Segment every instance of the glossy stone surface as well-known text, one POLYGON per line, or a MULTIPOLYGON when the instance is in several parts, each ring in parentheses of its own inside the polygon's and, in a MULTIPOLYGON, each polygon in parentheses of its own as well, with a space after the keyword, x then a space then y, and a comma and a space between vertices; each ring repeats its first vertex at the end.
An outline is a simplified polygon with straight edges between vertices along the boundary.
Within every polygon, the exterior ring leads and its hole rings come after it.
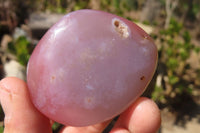
POLYGON ((155 71, 157 59, 157 50, 151 38, 141 29, 132 22, 118 16, 99 11, 89 10, 80 10, 71 13, 65 16, 50 29, 42 38, 35 49, 29 61, 27 72, 27 81, 31 97, 34 104, 38 110, 51 119, 66 125, 79 126, 85 126, 105 121, 119 114, 123 111, 137 98, 141 95, 150 81, 155 71))

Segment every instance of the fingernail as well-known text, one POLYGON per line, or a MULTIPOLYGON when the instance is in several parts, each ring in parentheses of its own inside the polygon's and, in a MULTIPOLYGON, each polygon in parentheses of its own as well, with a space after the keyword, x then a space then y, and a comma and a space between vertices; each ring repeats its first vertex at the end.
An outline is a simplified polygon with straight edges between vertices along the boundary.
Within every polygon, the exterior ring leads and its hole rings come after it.
POLYGON ((5 115, 5 119, 3 119, 7 122, 11 119, 12 111, 12 94, 10 90, 4 83, 0 82, 0 102, 5 115))

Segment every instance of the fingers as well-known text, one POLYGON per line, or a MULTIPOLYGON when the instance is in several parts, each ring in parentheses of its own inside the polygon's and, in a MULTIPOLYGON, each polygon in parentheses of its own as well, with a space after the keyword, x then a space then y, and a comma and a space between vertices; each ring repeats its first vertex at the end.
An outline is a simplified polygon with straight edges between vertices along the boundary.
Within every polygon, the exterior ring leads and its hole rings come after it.
MULTIPOLYGON (((5 115, 5 128, 4 133, 33 133, 37 132, 38 133, 46 133, 51 132, 51 127, 49 119, 44 116, 38 112, 31 102, 29 96, 27 89, 26 83, 16 78, 4 78, 0 83, 0 101, 2 105, 5 115)), ((160 114, 159 110, 156 104, 151 100, 147 98, 139 98, 136 102, 123 113, 122 113, 111 132, 112 133, 155 133, 159 129, 161 121, 160 114)), ((66 127, 60 132, 65 133, 79 133, 84 131, 84 133, 98 133, 103 131, 105 127, 109 124, 110 120, 106 122, 86 127, 66 127)))
POLYGON ((140 98, 131 106, 123 113, 120 116, 114 127, 111 132, 112 133, 154 133, 159 129, 161 122, 160 112, 159 109, 155 103, 151 100, 147 98, 141 97, 143 98, 140 98))
POLYGON ((50 133, 51 131, 51 127, 49 119, 48 119, 36 110, 36 109, 33 105, 30 100, 29 95, 26 84, 25 82, 19 79, 15 78, 6 78, 0 81, 0 101, 4 111, 5 115, 4 123, 5 125, 4 133, 50 133))
MULTIPOLYGON (((110 133, 154 133, 159 129, 161 122, 160 112, 156 104, 151 100, 147 98, 141 97, 143 98, 140 98, 131 106, 123 113, 120 116, 114 127, 111 131, 110 133)), ((78 133, 82 132, 87 133, 99 133, 103 131, 110 121, 107 121, 107 122, 100 124, 95 125, 86 127, 66 127, 60 132, 63 133, 78 133)))
POLYGON ((60 133, 101 133, 106 127, 110 122, 112 120, 107 121, 99 124, 98 124, 85 127, 74 127, 68 126, 62 129, 60 133))

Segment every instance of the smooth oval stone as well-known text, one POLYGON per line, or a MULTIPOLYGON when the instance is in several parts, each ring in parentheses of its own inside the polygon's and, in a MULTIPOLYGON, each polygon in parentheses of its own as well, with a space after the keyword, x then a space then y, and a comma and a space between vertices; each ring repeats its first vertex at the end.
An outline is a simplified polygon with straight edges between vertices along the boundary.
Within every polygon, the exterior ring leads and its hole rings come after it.
POLYGON ((151 38, 140 28, 133 23, 121 17, 100 11, 88 10, 81 10, 70 13, 65 16, 58 22, 45 34, 36 47, 30 58, 27 70, 27 80, 28 86, 33 103, 38 110, 51 119, 65 125, 78 126, 85 126, 98 123, 110 119, 119 114, 123 111, 141 95, 150 81, 155 71, 157 59, 157 50, 151 38))

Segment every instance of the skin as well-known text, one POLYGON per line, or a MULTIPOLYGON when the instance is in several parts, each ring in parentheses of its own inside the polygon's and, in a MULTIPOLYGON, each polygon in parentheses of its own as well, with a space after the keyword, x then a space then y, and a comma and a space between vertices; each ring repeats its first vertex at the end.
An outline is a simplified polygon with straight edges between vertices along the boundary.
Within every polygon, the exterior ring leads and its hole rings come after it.
MULTIPOLYGON (((4 133, 51 133, 51 121, 46 117, 39 112, 33 105, 30 99, 26 83, 18 78, 9 77, 1 80, 0 83, 0 102, 2 106, 5 116, 4 122, 5 128, 4 133)), ((160 112, 158 107, 153 101, 149 99, 144 97, 140 97, 126 110, 120 116, 110 133, 155 133, 159 129, 161 122, 160 112)), ((102 132, 111 120, 102 123, 85 127, 75 127, 67 126, 63 128, 60 132, 61 133, 98 133, 102 132)))

